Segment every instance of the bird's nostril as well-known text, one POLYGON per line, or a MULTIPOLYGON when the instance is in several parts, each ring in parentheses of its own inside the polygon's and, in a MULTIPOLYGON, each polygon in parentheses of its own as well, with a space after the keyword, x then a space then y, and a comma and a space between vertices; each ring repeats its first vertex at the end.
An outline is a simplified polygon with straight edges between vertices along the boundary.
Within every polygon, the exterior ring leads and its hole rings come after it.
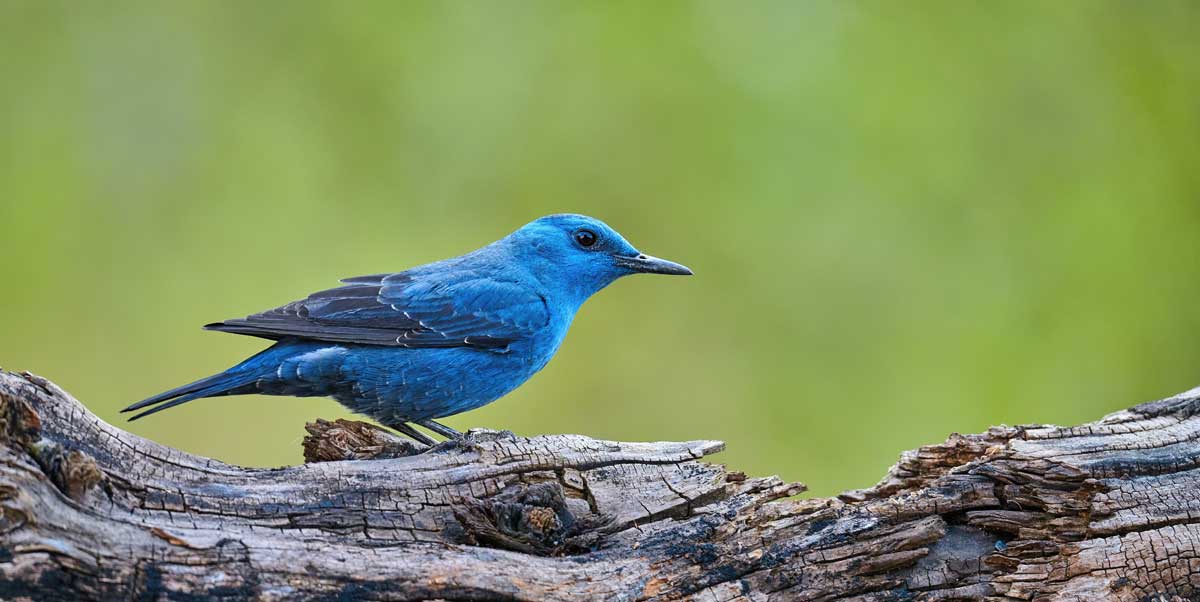
POLYGON ((644 254, 639 254, 637 257, 637 259, 644 260, 648 258, 648 256, 644 254))

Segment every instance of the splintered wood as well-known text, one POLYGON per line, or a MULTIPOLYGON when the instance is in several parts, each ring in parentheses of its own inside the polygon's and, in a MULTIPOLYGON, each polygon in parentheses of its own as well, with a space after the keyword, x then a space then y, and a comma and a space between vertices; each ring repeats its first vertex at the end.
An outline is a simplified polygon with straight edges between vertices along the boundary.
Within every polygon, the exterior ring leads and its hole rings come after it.
POLYGON ((53 384, 33 375, 0 372, 0 600, 512 600, 896 601, 909 600, 1179 601, 1200 599, 1200 392, 1138 406, 1081 427, 998 427, 905 453, 877 486, 828 499, 795 499, 804 486, 740 474, 702 460, 723 447, 720 442, 618 443, 565 434, 527 438, 489 431, 472 433, 467 441, 422 449, 362 423, 320 421, 309 426, 309 464, 274 470, 240 468, 161 446, 106 424, 53 384))

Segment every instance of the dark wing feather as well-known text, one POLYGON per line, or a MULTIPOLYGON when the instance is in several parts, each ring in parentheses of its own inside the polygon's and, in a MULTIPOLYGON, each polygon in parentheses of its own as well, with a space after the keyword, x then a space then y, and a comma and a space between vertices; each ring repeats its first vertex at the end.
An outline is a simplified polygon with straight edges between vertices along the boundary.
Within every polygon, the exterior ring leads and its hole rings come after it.
POLYGON ((346 285, 312 294, 308 298, 250 316, 207 325, 207 329, 272 339, 297 338, 332 342, 407 347, 457 347, 502 348, 514 341, 528 336, 549 322, 549 313, 544 299, 531 289, 514 282, 497 280, 471 272, 461 272, 450 278, 404 273, 360 277, 345 279, 346 285))

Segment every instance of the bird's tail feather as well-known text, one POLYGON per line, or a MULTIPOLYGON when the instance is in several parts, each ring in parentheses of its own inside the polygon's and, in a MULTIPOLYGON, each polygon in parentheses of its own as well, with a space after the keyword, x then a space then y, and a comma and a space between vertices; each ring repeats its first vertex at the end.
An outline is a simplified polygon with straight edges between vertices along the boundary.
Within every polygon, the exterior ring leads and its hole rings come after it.
POLYGON ((156 406, 130 417, 129 421, 133 421, 146 416, 196 399, 230 393, 239 388, 251 384, 259 378, 255 372, 240 372, 226 371, 158 394, 126 407, 122 412, 129 412, 152 406, 156 406))

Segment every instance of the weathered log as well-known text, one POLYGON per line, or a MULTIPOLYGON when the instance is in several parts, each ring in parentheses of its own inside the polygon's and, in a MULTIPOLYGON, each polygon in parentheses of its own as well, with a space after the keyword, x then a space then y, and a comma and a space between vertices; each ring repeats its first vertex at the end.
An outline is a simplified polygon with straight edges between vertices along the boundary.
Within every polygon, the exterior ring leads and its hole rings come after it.
POLYGON ((617 443, 570 435, 528 437, 477 431, 468 442, 420 449, 362 423, 345 421, 310 424, 309 464, 279 469, 240 468, 173 450, 107 425, 51 383, 34 375, 0 372, 0 600, 739 600, 834 600, 873 602, 912 600, 1198 600, 1200 591, 1200 390, 1133 408, 1080 427, 998 427, 905 453, 878 486, 828 499, 795 499, 804 486, 769 478, 750 478, 701 459, 723 448, 721 442, 617 443))

